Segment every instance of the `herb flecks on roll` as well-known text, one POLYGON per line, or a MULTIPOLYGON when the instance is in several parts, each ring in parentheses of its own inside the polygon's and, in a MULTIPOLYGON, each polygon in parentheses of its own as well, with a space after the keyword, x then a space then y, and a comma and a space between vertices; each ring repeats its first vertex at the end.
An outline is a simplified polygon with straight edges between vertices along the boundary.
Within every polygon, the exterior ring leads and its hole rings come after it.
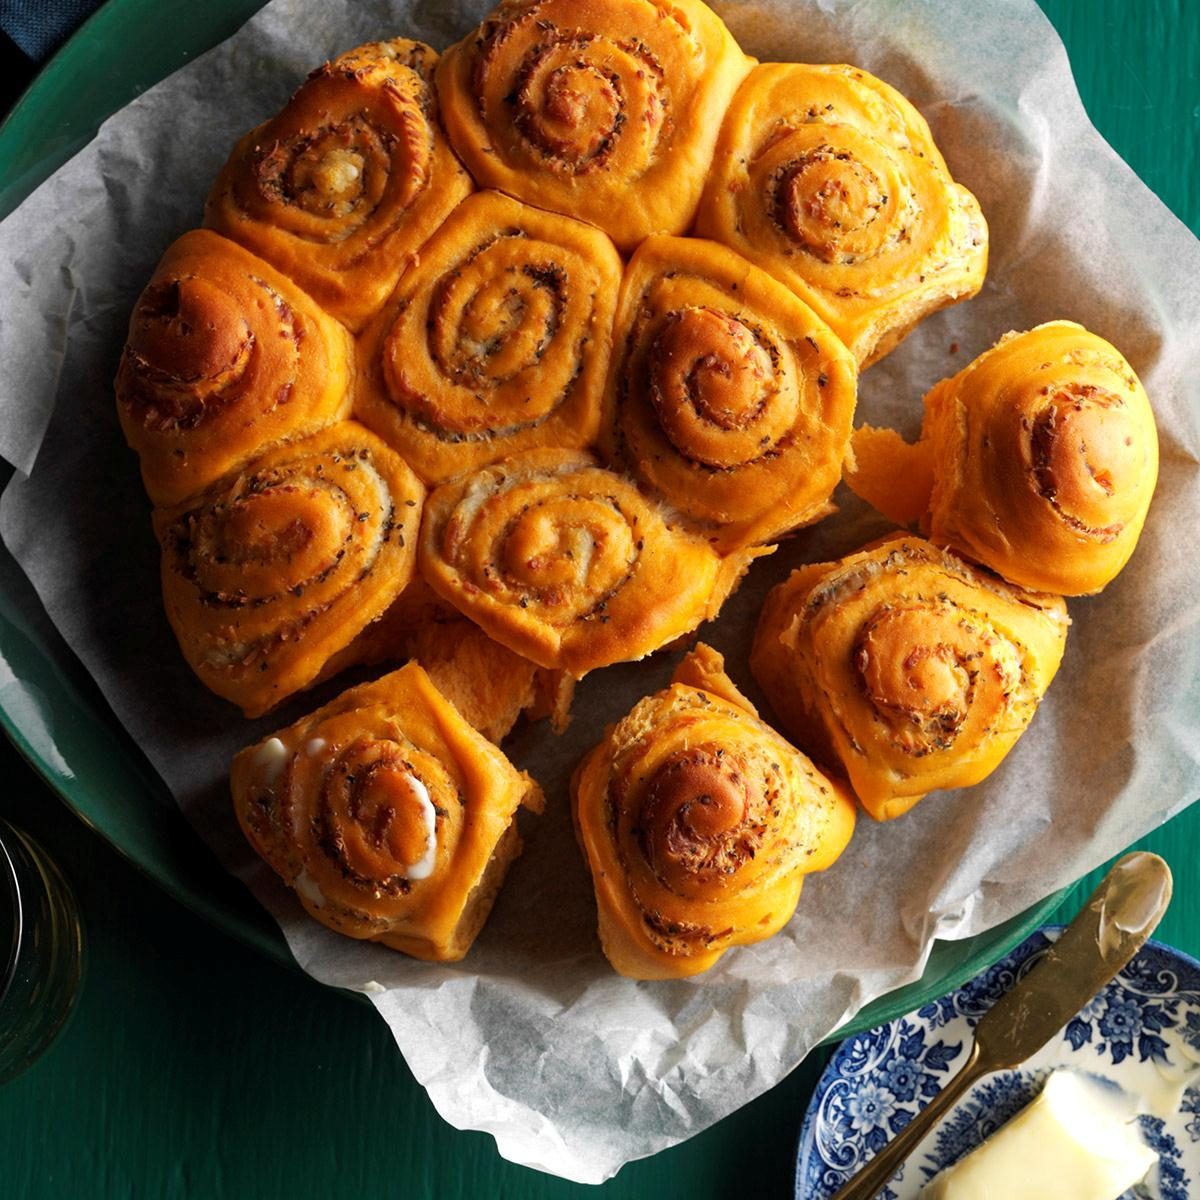
POLYGON ((522 849, 515 816, 521 805, 540 812, 543 798, 533 779, 515 769, 501 751, 469 725, 414 662, 374 682, 356 688, 234 758, 231 778, 235 810, 246 838, 317 920, 346 936, 376 941, 419 958, 452 962, 464 957, 486 920, 508 867, 522 849))
POLYGON ((652 233, 683 233, 692 220, 712 157, 718 129, 729 99, 752 65, 714 12, 698 0, 676 0, 668 6, 648 0, 504 0, 476 31, 444 53, 436 76, 442 113, 451 142, 478 181, 535 205, 587 220, 605 230, 626 251, 652 233))
POLYGON ((166 613, 189 665, 210 689, 255 717, 267 711, 291 694, 381 650, 370 636, 372 623, 382 618, 412 578, 424 487, 400 457, 361 425, 349 421, 267 453, 196 499, 174 509, 156 511, 155 522, 162 549, 162 581, 166 613))
POLYGON ((775 276, 811 306, 848 345, 862 368, 884 357, 929 313, 979 292, 986 271, 988 230, 975 196, 953 179, 923 117, 898 91, 863 70, 847 65, 764 64, 756 68, 741 86, 727 113, 697 219, 697 232, 731 246, 775 276))
POLYGON ((349 416, 354 365, 352 340, 345 330, 281 273, 242 247, 207 230, 185 233, 167 250, 135 306, 115 383, 119 419, 128 444, 139 453, 145 488, 156 505, 172 505, 194 495, 273 444, 312 433, 349 416))
POLYGON ((584 448, 594 441, 600 425, 601 395, 608 366, 613 312, 622 266, 614 244, 599 230, 574 219, 532 208, 495 192, 483 192, 464 201, 423 249, 420 260, 405 276, 386 307, 361 338, 355 414, 401 452, 427 483, 435 484, 520 451, 545 446, 584 448))
POLYGON ((835 562, 803 566, 768 594, 756 631, 750 666, 785 729, 828 765, 843 770, 866 810, 879 821, 898 817, 933 790, 970 786, 986 778, 1008 754, 1033 717, 1061 661, 1069 622, 1061 597, 1026 592, 921 539, 897 534, 835 562))
POLYGON ((439 121, 433 88, 436 53, 421 42, 399 39, 356 47, 314 71, 277 115, 243 137, 215 183, 206 207, 205 223, 260 255, 292 278, 329 312, 356 332, 381 307, 407 265, 448 213, 472 190, 471 180, 449 149, 439 121))
POLYGON ((661 979, 691 976, 710 969, 730 948, 763 940, 777 933, 793 916, 806 875, 826 869, 838 858, 853 833, 856 809, 849 794, 768 726, 725 674, 722 657, 702 643, 679 666, 670 687, 639 702, 582 761, 571 784, 576 828, 594 880, 602 948, 616 970, 632 978, 661 979))
POLYGON ((857 374, 853 358, 826 324, 782 285, 726 247, 699 239, 649 238, 633 256, 624 279, 616 322, 603 445, 609 461, 637 478, 721 549, 769 542, 834 510, 829 498, 840 479, 855 403, 857 374))

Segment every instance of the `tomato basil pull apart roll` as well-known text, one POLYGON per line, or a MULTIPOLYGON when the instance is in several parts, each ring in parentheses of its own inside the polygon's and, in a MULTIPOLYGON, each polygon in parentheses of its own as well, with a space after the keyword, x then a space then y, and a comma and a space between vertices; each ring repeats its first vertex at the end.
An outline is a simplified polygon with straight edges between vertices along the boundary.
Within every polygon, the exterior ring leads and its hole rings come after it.
POLYGON ((115 383, 120 422, 128 443, 139 454, 145 487, 155 505, 171 505, 197 493, 274 442, 313 432, 349 416, 354 362, 351 336, 284 276, 243 248, 212 232, 189 231, 168 249, 135 306, 115 383))
POLYGON ((829 499, 839 480, 855 406, 857 374, 853 358, 824 322, 782 285, 723 245, 700 240, 658 237, 647 240, 632 258, 621 289, 608 394, 605 448, 613 462, 631 473, 724 549, 769 541, 832 510, 829 499))
POLYGON ((654 232, 683 233, 696 210, 726 105, 754 61, 743 54, 719 18, 699 0, 676 0, 668 5, 646 0, 504 0, 473 34, 445 52, 437 70, 437 83, 443 120, 454 148, 478 181, 541 207, 571 214, 601 227, 626 251, 654 232))
POLYGON ((205 224, 249 247, 292 278, 332 314, 356 331, 380 308, 415 252, 460 200, 472 190, 472 183, 448 146, 437 119, 432 80, 437 54, 423 43, 398 39, 355 48, 315 71, 277 115, 242 138, 217 179, 206 207, 205 224))
POLYGON ((599 915, 599 935, 605 955, 620 974, 641 979, 681 978, 708 970, 729 948, 770 938, 789 921, 796 907, 805 875, 829 867, 846 847, 855 826, 854 800, 764 722, 724 672, 722 658, 702 643, 677 669, 670 687, 639 702, 580 764, 572 783, 575 826, 593 878, 599 915))
POLYGON ((436 489, 428 499, 421 535, 420 570, 432 588, 501 643, 543 667, 565 670, 577 678, 598 667, 645 657, 714 616, 757 552, 749 551, 723 558, 703 539, 668 524, 659 508, 624 477, 601 467, 586 453, 541 449, 516 456, 436 489))
POLYGON ((191 503, 154 514, 162 552, 162 579, 166 612, 188 664, 211 690, 241 707, 247 716, 261 715, 288 696, 350 664, 379 655, 370 629, 411 581, 424 488, 402 459, 366 429, 349 421, 269 452, 191 503))
POLYGON ((373 940, 424 960, 461 960, 485 922, 509 866, 522 849, 515 816, 521 805, 540 811, 543 799, 536 783, 468 724, 418 664, 413 663, 372 683, 356 687, 304 719, 236 755, 232 770, 232 789, 238 821, 252 846, 295 892, 309 913, 328 927, 353 938, 373 940))
POLYGON ((863 367, 886 355, 929 313, 979 292, 986 271, 987 228, 975 196, 953 181, 924 119, 902 95, 865 71, 842 65, 764 64, 754 70, 739 90, 726 117, 696 224, 698 234, 725 242, 772 273, 800 296, 836 331, 863 367))
POLYGON ((401 452, 426 482, 437 483, 519 451, 545 445, 579 448, 592 443, 599 428, 601 397, 609 356, 613 312, 622 266, 611 240, 596 228, 570 218, 529 207, 495 192, 483 192, 464 201, 422 250, 419 263, 407 272, 392 299, 361 340, 356 415, 401 452))
POLYGON ((860 459, 879 481, 874 488, 850 481, 869 501, 889 503, 884 481, 913 458, 925 457, 933 480, 924 522, 931 538, 985 564, 1024 587, 1074 595, 1098 592, 1121 571, 1136 547, 1156 486, 1158 465, 1157 429, 1150 403, 1135 372, 1111 344, 1075 323, 1059 321, 1007 336, 955 376, 937 384, 926 397, 922 441, 912 448, 898 441, 877 446, 878 430, 859 433, 855 443, 860 459))
POLYGON ((756 632, 750 666, 788 733, 831 765, 840 764, 866 810, 879 821, 900 816, 931 791, 977 784, 998 766, 1030 722, 1061 661, 1069 622, 1061 597, 1021 591, 921 539, 899 534, 836 562, 803 566, 769 593, 756 632))

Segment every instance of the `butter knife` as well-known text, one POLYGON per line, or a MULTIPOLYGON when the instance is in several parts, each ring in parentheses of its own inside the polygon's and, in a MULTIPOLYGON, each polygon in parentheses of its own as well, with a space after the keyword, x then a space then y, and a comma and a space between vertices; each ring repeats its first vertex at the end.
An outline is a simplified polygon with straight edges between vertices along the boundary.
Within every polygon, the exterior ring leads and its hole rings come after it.
POLYGON ((1034 968, 991 1007, 975 1028, 974 1043, 962 1068, 914 1119, 837 1192, 833 1200, 873 1200, 936 1123, 976 1081, 995 1071, 1015 1068, 1039 1050, 1130 961, 1158 925, 1172 897, 1172 875, 1164 860, 1150 852, 1133 852, 1117 861, 1077 916, 1034 968))

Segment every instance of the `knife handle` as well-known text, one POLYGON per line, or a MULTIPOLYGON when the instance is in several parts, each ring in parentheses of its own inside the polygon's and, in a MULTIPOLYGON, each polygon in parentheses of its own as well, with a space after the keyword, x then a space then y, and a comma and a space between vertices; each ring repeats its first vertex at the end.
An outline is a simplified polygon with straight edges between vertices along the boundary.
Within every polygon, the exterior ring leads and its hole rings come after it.
POLYGON ((982 1061, 979 1044, 973 1044, 965 1065, 918 1114, 850 1180, 834 1195, 833 1200, 872 1200, 886 1186, 897 1169, 908 1159, 931 1128, 979 1078, 991 1069, 982 1061))

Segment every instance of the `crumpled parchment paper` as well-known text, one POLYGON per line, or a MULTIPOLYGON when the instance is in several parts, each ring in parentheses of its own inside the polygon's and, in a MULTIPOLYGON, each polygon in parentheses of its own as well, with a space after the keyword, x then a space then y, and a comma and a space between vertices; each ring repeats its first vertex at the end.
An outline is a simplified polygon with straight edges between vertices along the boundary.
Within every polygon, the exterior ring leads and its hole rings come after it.
MULTIPOLYGON (((1200 247, 1107 146, 1084 116, 1059 39, 1030 0, 820 0, 717 3, 742 45, 764 60, 853 61, 895 84, 924 111, 955 175, 978 194, 992 231, 991 273, 980 297, 935 316, 862 380, 859 419, 917 431, 922 393, 1010 330, 1054 318, 1073 318, 1116 343, 1142 376, 1157 411, 1163 448, 1160 486, 1141 545, 1127 571, 1099 598, 1074 601, 1065 663, 1032 727, 999 771, 974 790, 932 796, 901 820, 881 827, 864 818, 848 851, 829 873, 809 880, 795 918, 778 938, 728 954, 705 978, 636 984, 611 973, 595 941, 592 890, 571 833, 566 782, 572 765, 609 722, 668 679, 670 656, 596 672, 581 685, 569 734, 556 739, 544 725, 523 728, 506 748, 545 785, 549 811, 525 827, 527 845, 478 944, 463 964, 441 967, 340 938, 310 920, 240 839, 224 782, 232 752, 346 687, 353 675, 253 725, 204 690, 182 663, 162 613, 148 506, 115 418, 111 384, 132 303, 167 243, 198 221, 208 186, 238 135, 276 110, 314 64, 361 41, 406 34, 444 48, 480 19, 482 2, 275 0, 234 38, 193 62, 108 121, 92 143, 0 226, 0 453, 20 471, 2 498, 0 531, 59 629, 201 833, 276 915, 299 962, 319 980, 367 992, 438 1109, 455 1126, 491 1131, 505 1157, 579 1181, 602 1181, 626 1162, 687 1138, 779 1081, 818 1041, 870 999, 920 975, 933 937, 964 937, 999 923, 1069 882, 1185 806, 1200 793, 1200 583, 1200 247)), ((745 662, 763 593, 798 563, 852 550, 886 525, 842 490, 843 511, 761 561, 705 638, 726 653, 732 674, 757 699, 745 662)))

